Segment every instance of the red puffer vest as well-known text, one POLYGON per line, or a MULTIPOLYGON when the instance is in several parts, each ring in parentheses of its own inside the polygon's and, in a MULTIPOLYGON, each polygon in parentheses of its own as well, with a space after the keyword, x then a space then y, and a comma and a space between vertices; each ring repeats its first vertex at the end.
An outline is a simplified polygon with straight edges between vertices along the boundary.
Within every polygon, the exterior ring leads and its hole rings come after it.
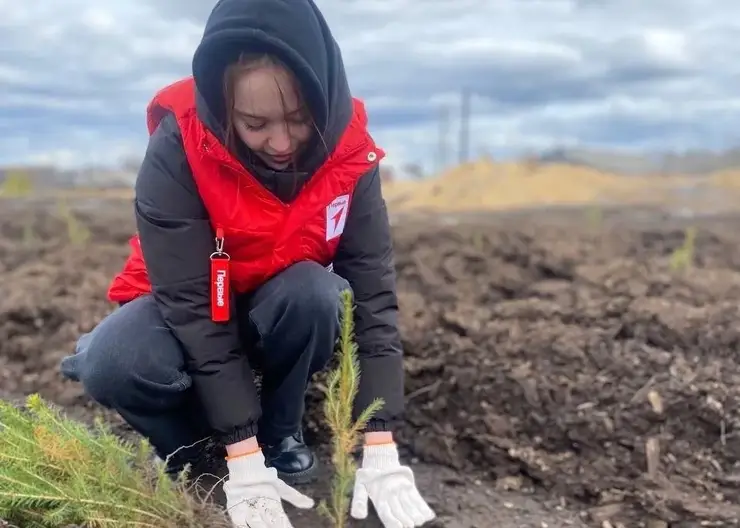
MULTIPOLYGON (((157 93, 146 109, 149 134, 153 133, 162 117, 171 111, 176 118, 182 135, 184 148, 196 185, 210 217, 213 228, 230 259, 229 286, 237 293, 251 291, 271 277, 295 263, 307 260, 330 266, 343 231, 354 189, 359 178, 373 168, 386 154, 375 144, 367 130, 367 116, 362 102, 355 98, 353 117, 334 151, 310 179, 293 202, 285 204, 266 189, 241 165, 203 124, 196 114, 194 81, 191 76, 166 87, 157 93)), ((131 252, 122 270, 113 280, 108 291, 108 299, 114 302, 125 302, 150 292, 151 288, 138 236, 134 235, 130 240, 131 252)), ((206 258, 210 255, 193 255, 193 258, 206 258)))

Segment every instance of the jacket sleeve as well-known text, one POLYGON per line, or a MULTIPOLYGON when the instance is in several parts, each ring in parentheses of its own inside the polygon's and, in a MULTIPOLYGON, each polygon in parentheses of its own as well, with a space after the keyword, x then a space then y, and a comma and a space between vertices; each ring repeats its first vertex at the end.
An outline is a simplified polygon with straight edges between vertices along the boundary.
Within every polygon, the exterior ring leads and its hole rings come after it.
POLYGON ((215 249, 214 233, 205 208, 199 196, 183 149, 181 136, 174 117, 167 115, 152 136, 135 184, 135 213, 139 237, 153 293, 164 319, 184 350, 187 370, 210 423, 219 439, 228 445, 255 435, 260 411, 254 376, 241 347, 234 311, 228 323, 215 323, 210 318, 210 255, 215 249))
POLYGON ((361 371, 361 378, 354 413, 355 417, 378 397, 384 399, 384 406, 368 424, 367 431, 389 430, 404 410, 404 377, 402 348, 398 328, 398 309, 394 255, 387 208, 382 195, 379 171, 377 167, 362 177, 357 185, 351 202, 345 227, 334 261, 334 271, 347 280, 352 288, 355 300, 355 334, 361 371))

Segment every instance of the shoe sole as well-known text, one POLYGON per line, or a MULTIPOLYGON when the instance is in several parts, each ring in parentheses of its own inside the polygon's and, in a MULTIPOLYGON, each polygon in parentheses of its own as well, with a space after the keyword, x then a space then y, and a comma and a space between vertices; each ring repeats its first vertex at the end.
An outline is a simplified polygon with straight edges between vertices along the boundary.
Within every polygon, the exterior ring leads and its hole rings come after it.
POLYGON ((278 471, 278 477, 290 486, 309 484, 315 482, 318 478, 318 473, 319 467, 318 460, 314 459, 314 462, 312 466, 305 470, 297 473, 285 473, 278 471))

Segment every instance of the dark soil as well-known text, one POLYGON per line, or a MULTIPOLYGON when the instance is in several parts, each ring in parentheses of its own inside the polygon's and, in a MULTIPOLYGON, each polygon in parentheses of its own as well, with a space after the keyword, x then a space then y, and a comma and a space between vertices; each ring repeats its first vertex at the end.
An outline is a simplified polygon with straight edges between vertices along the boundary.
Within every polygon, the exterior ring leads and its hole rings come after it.
MULTIPOLYGON (((400 220, 394 225, 402 328, 406 357, 408 411, 406 424, 399 433, 406 460, 415 468, 420 488, 440 516, 433 526, 461 527, 660 526, 681 527, 735 525, 740 517, 740 371, 735 360, 740 342, 740 218, 695 219, 699 230, 694 268, 683 273, 670 271, 670 253, 682 243, 686 223, 654 213, 614 212, 595 220, 593 212, 561 211, 400 220)), ((40 207, 2 202, 0 217, 0 392, 10 398, 37 392, 83 420, 102 412, 125 434, 130 434, 119 419, 90 402, 78 386, 60 379, 58 361, 73 350, 77 335, 92 328, 112 307, 103 296, 112 274, 118 270, 127 252, 126 241, 133 227, 128 204, 88 206, 80 215, 93 234, 92 243, 78 248, 66 242, 64 225, 40 207), (33 241, 22 226, 33 222, 33 241)), ((321 426, 321 395, 315 388, 310 391, 307 422, 311 439, 326 459, 326 432, 321 426)), ((325 525, 314 513, 293 515, 297 527, 325 525)), ((326 491, 321 485, 306 491, 319 499, 326 491)), ((357 525, 380 526, 375 520, 357 525)))

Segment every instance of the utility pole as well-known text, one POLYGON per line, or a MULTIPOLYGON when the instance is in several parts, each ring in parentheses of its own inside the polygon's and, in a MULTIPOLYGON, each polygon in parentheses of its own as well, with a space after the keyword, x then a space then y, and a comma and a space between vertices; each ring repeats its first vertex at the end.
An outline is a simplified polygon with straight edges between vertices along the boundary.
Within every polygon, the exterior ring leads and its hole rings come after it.
POLYGON ((469 89, 463 88, 461 95, 460 135, 459 138, 459 163, 462 164, 468 162, 469 150, 470 113, 470 104, 471 94, 469 89))
POLYGON ((437 172, 441 174, 448 162, 447 157, 449 127, 450 123, 450 110, 447 106, 443 104, 440 109, 439 116, 439 127, 437 167, 437 172))

